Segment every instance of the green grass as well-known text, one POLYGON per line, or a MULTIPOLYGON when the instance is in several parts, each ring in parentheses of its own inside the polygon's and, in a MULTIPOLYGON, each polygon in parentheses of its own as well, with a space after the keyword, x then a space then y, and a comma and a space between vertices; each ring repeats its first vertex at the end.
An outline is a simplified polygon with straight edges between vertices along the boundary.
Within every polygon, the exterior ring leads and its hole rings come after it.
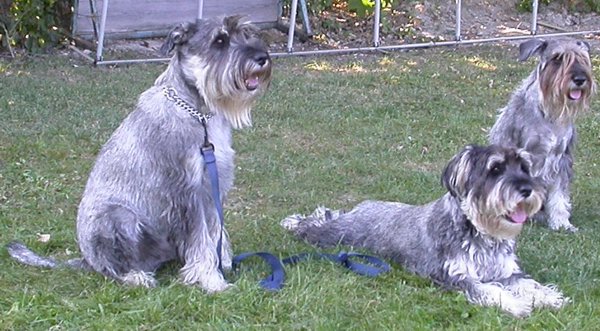
MULTIPOLYGON (((236 185, 227 202, 226 220, 235 252, 265 250, 283 257, 294 253, 317 250, 280 229, 279 221, 289 214, 310 212, 318 205, 347 209, 365 198, 392 200, 418 204, 428 202, 444 194, 438 181, 444 164, 466 143, 486 143, 486 131, 493 123, 496 110, 506 103, 511 92, 534 66, 534 62, 516 63, 516 48, 483 46, 454 49, 434 49, 402 53, 321 58, 276 59, 272 88, 254 109, 254 127, 234 133, 237 164, 236 185)), ((127 288, 98 275, 67 270, 46 270, 22 266, 11 260, 4 248, 0 252, 0 329, 75 329, 98 330, 150 329, 359 330, 417 330, 430 329, 489 330, 594 330, 600 325, 600 258, 598 252, 600 241, 598 196, 600 192, 600 120, 595 111, 600 105, 594 101, 592 111, 578 119, 579 136, 573 192, 573 223, 582 230, 575 234, 553 232, 541 225, 528 225, 519 241, 519 253, 524 269, 541 282, 555 283, 574 302, 560 311, 537 310, 527 319, 514 319, 495 308, 471 306, 460 293, 444 291, 427 280, 411 275, 395 264, 392 272, 374 279, 357 276, 331 263, 314 261, 287 268, 287 286, 279 293, 263 292, 256 283, 268 271, 260 261, 247 262, 241 273, 227 275, 237 286, 223 294, 207 295, 200 290, 176 283, 178 265, 171 264, 158 272, 160 287, 153 289, 127 288)), ((95 68, 60 56, 30 60, 0 63, 0 245, 18 238, 40 253, 65 258, 78 255, 74 225, 78 202, 96 153, 137 100, 139 94, 152 84, 165 65, 140 65, 117 68, 95 68), (51 234, 48 243, 38 241, 38 234, 51 234)), ((600 58, 593 58, 596 73, 600 71, 600 58)))

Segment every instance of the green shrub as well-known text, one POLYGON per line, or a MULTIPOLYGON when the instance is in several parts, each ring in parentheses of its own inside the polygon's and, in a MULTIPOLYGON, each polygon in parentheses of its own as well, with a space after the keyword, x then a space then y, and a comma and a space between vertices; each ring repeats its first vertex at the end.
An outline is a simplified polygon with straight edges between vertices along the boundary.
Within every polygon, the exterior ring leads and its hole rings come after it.
MULTIPOLYGON (((557 3, 562 7, 566 8, 569 12, 578 12, 587 13, 591 12, 600 13, 600 0, 540 0, 538 5, 548 5, 552 2, 557 3)), ((517 10, 525 12, 531 12, 533 9, 533 0, 520 0, 517 4, 517 10)))
POLYGON ((59 43, 62 37, 68 34, 72 13, 71 7, 72 1, 44 0, 18 0, 8 1, 2 0, 2 7, 7 6, 8 2, 8 11, 2 10, 5 13, 9 12, 0 17, 0 26, 2 35, 2 43, 5 48, 23 47, 30 52, 36 53, 44 50, 59 43))

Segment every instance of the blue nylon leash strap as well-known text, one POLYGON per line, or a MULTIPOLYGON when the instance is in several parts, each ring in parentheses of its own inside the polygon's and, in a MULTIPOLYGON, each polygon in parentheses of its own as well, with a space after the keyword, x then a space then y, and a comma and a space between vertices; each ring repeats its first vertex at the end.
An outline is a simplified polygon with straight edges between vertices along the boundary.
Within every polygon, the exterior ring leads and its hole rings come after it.
POLYGON ((317 253, 304 253, 288 257, 282 260, 283 264, 287 264, 292 265, 302 261, 317 258, 325 259, 342 265, 344 267, 357 274, 369 277, 375 277, 390 270, 390 265, 378 258, 373 256, 350 252, 351 253, 341 252, 339 254, 317 253), (367 264, 354 261, 354 258, 362 259, 367 262, 367 264))
MULTIPOLYGON (((375 277, 390 270, 389 265, 376 257, 362 254, 341 252, 337 255, 324 253, 305 253, 292 256, 282 260, 267 252, 248 252, 235 256, 232 261, 232 266, 234 270, 238 267, 241 262, 250 257, 257 256, 263 259, 271 268, 271 274, 259 282, 260 286, 269 291, 277 291, 281 289, 285 281, 285 272, 283 264, 295 264, 302 261, 314 258, 323 258, 338 263, 357 274, 371 277, 375 277), (365 260, 368 264, 359 263, 352 260, 351 258, 359 258, 365 260)), ((220 225, 219 238, 217 244, 218 266, 219 270, 223 273, 222 264, 222 245, 224 222, 224 214, 220 197, 218 173, 214 151, 214 147, 208 140, 206 121, 201 121, 205 131, 205 140, 201 150, 211 183, 211 193, 218 216, 220 225)))
MULTIPOLYGON (((285 280, 285 272, 283 264, 295 264, 301 261, 316 257, 326 259, 340 264, 357 274, 374 277, 390 269, 389 265, 376 257, 354 253, 348 253, 342 252, 337 255, 321 253, 307 253, 295 255, 282 260, 267 252, 248 252, 235 256, 232 261, 232 268, 237 268, 241 262, 250 257, 257 256, 266 261, 273 272, 259 283, 264 289, 272 291, 277 291, 282 288, 285 280), (353 261, 349 258, 362 258, 373 266, 363 264, 353 261)), ((220 272, 223 273, 222 266, 222 244, 224 224, 224 214, 220 197, 218 171, 216 163, 216 158, 214 154, 214 147, 209 141, 208 136, 207 121, 211 116, 203 115, 190 106, 183 100, 177 96, 177 92, 172 88, 165 87, 163 91, 168 99, 175 102, 178 106, 183 107, 195 118, 201 123, 204 129, 204 142, 201 149, 201 153, 203 157, 209 175, 211 187, 211 193, 218 216, 220 225, 219 238, 217 244, 218 267, 220 272)))
POLYGON ((211 187, 212 197, 218 214, 220 225, 219 238, 217 244, 218 266, 219 269, 222 273, 222 240, 224 224, 224 216, 222 208, 222 204, 220 199, 219 186, 219 181, 217 168, 216 163, 216 159, 214 155, 214 146, 206 141, 201 150, 211 182, 211 187))
POLYGON ((270 266, 272 273, 270 274, 259 282, 259 285, 266 290, 273 291, 277 291, 284 287, 283 286, 285 281, 285 271, 281 260, 272 254, 265 252, 246 252, 238 255, 234 257, 232 263, 234 271, 238 268, 242 261, 254 256, 257 256, 263 259, 270 266))

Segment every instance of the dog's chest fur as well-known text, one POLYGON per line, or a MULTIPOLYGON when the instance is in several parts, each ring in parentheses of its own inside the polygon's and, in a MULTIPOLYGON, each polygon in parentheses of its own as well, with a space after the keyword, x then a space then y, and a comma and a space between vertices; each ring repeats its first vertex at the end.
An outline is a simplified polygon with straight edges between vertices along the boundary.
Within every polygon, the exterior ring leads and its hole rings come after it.
POLYGON ((512 242, 507 241, 497 242, 493 242, 488 239, 482 238, 477 238, 463 241, 460 248, 455 249, 453 256, 444 262, 444 269, 452 280, 456 281, 460 281, 467 278, 484 282, 505 279, 516 273, 520 272, 516 255, 515 256, 512 242))
MULTIPOLYGON (((204 131, 202 125, 194 119, 185 111, 170 105, 162 109, 153 109, 144 102, 140 102, 137 109, 128 116, 101 150, 85 190, 95 194, 84 194, 81 207, 83 219, 87 213, 99 208, 98 203, 104 201, 96 199, 88 201, 88 196, 104 196, 114 203, 126 203, 131 208, 149 219, 162 220, 159 224, 174 223, 190 216, 185 213, 197 213, 188 206, 199 206, 203 199, 210 199, 211 190, 209 177, 201 150, 204 140, 204 131), (138 169, 138 173, 131 173, 130 168, 138 169)), ((231 127, 222 116, 217 115, 208 121, 208 140, 213 144, 219 177, 219 187, 221 198, 225 197, 234 180, 234 168, 233 163, 235 154, 232 148, 231 127)), ((153 88, 146 92, 147 96, 141 99, 151 103, 153 98, 164 98, 161 92, 153 88)))
POLYGON ((541 93, 538 86, 534 82, 536 77, 532 75, 526 79, 512 97, 508 106, 500 110, 499 118, 492 128, 490 134, 490 143, 507 144, 526 149, 532 156, 532 174, 537 177, 542 177, 548 180, 555 177, 566 152, 573 147, 575 136, 575 130, 572 123, 559 123, 545 115, 540 105, 540 99, 541 93))

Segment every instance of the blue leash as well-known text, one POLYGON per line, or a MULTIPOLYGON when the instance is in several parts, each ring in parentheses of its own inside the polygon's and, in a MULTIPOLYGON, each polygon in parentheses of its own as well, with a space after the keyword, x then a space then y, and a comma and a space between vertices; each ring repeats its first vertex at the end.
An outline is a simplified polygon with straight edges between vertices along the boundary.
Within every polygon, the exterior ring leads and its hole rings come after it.
MULTIPOLYGON (((224 224, 224 216, 222 208, 222 204, 220 199, 219 184, 218 173, 216 163, 216 159, 214 155, 214 146, 205 140, 205 144, 201 149, 201 153, 203 156, 210 179, 211 183, 211 191, 215 206, 217 210, 218 215, 220 224, 219 238, 217 243, 218 265, 219 270, 222 272, 222 263, 221 259, 222 253, 222 235, 224 224)), ((203 122, 204 126, 206 124, 203 122)))
MULTIPOLYGON (((265 252, 249 252, 240 254, 234 257, 232 261, 232 266, 234 270, 245 260, 250 257, 257 256, 261 258, 270 266, 272 273, 259 282, 260 286, 269 291, 277 291, 281 289, 285 281, 285 272, 283 264, 287 264, 292 265, 302 261, 314 258, 321 258, 338 263, 357 274, 371 277, 375 277, 390 270, 390 265, 375 257, 356 253, 348 253, 342 252, 337 255, 324 253, 305 253, 292 256, 281 260, 272 254, 265 252), (349 258, 359 258, 365 260, 368 264, 364 264, 353 261, 349 258)), ((217 243, 218 267, 222 274, 222 234, 224 226, 224 215, 220 198, 218 172, 216 164, 216 158, 214 154, 214 147, 208 140, 206 121, 202 120, 205 132, 205 140, 201 150, 211 182, 211 191, 213 199, 218 215, 221 229, 217 243)))
MULTIPOLYGON (((201 121, 205 133, 204 142, 201 151, 211 182, 211 193, 219 219, 220 225, 219 238, 217 244, 218 266, 220 272, 223 273, 222 264, 222 240, 224 224, 224 214, 220 197, 218 173, 216 162, 216 158, 214 154, 214 146, 208 141, 208 131, 206 125, 206 120, 201 121)), ((285 272, 282 264, 280 260, 272 254, 265 252, 257 252, 255 253, 244 253, 234 257, 232 263, 234 269, 245 259, 251 256, 258 256, 265 260, 269 265, 272 271, 271 275, 260 282, 260 285, 267 290, 279 290, 283 285, 285 278, 285 272)))
POLYGON ((352 253, 340 252, 339 254, 317 253, 303 253, 291 256, 281 260, 269 253, 263 252, 258 252, 254 253, 251 252, 238 255, 233 258, 233 267, 235 271, 243 261, 251 257, 256 256, 263 258, 271 267, 272 273, 263 279, 259 283, 265 290, 274 291, 278 291, 283 287, 285 280, 285 273, 283 265, 293 265, 299 262, 317 258, 328 260, 339 264, 353 272, 360 275, 370 277, 375 277, 390 270, 390 265, 376 257, 357 253, 352 253), (356 258, 365 260, 368 264, 358 263, 350 258, 356 258))
POLYGON ((316 253, 304 253, 296 255, 283 259, 283 264, 293 265, 301 261, 317 258, 325 259, 339 264, 353 272, 360 275, 370 277, 375 277, 390 270, 390 266, 380 259, 373 256, 351 252, 347 253, 343 251, 338 254, 316 253), (366 261, 369 264, 359 263, 351 259, 351 258, 358 258, 366 261))

